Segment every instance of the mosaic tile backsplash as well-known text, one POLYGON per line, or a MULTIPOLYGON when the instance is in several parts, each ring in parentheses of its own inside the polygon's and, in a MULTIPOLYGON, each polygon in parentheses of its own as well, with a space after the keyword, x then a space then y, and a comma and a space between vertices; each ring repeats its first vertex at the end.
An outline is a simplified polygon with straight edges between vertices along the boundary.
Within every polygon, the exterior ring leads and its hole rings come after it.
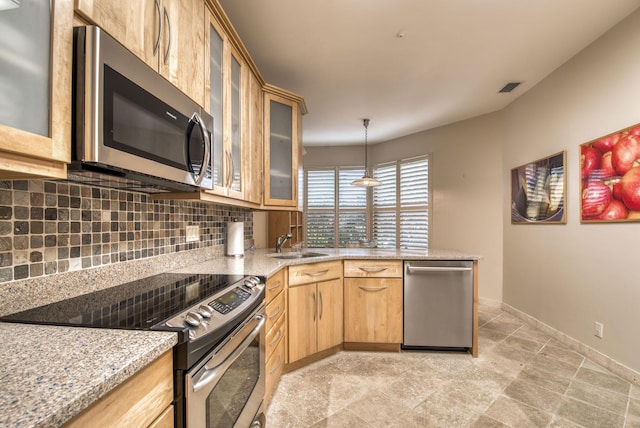
POLYGON ((224 245, 226 222, 235 219, 244 222, 245 241, 253 240, 253 214, 251 210, 196 201, 176 201, 154 200, 147 194, 95 187, 62 181, 15 180, 0 182, 0 283, 82 269, 200 248, 224 245), (187 225, 200 225, 200 241, 186 242, 185 230, 187 225))

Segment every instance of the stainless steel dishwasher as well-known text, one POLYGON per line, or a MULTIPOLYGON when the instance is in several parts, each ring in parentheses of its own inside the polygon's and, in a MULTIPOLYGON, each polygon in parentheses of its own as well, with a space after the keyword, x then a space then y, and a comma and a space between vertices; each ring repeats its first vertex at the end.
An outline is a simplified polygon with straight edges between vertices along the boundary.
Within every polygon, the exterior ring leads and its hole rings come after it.
POLYGON ((404 261, 404 312, 403 319, 404 330, 403 349, 435 348, 471 348, 473 340, 473 261, 404 261))

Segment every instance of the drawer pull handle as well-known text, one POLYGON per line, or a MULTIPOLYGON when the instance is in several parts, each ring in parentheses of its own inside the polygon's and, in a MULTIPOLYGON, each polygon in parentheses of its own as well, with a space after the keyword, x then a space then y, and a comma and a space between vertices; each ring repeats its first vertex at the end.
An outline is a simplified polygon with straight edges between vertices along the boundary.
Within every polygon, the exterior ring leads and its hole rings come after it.
POLYGON ((324 269, 326 270, 311 272, 303 272, 304 275, 313 276, 311 277, 320 276, 325 274, 330 271, 328 270, 330 269, 324 269))
POLYGON ((367 273, 377 273, 382 272, 388 269, 389 268, 383 267, 374 268, 370 267, 359 267, 360 270, 367 273))
POLYGON ((376 287, 359 286, 358 288, 359 288, 365 291, 375 292, 384 290, 388 288, 388 286, 376 287))
POLYGON ((281 363, 282 357, 281 353, 280 355, 279 353, 277 361, 273 368, 270 369, 269 372, 270 375, 274 373, 279 367, 281 363))
POLYGON ((277 332, 277 334, 275 338, 269 343, 269 347, 271 347, 275 345, 279 341, 282 336, 282 328, 280 328, 277 332))
POLYGON ((282 311, 282 307, 278 304, 276 312, 268 316, 268 319, 272 319, 277 317, 282 311))
POLYGON ((277 281, 273 286, 268 288, 268 291, 272 291, 280 287, 282 283, 281 281, 277 281))

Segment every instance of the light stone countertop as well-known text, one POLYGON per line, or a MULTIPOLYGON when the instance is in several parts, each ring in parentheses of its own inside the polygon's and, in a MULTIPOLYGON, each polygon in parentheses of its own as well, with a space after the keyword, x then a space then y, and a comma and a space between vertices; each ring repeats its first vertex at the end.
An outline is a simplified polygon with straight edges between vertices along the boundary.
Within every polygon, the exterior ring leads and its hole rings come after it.
MULTIPOLYGON (((423 250, 406 250, 355 248, 307 248, 302 251, 325 254, 323 256, 294 259, 278 259, 273 249, 262 249, 245 251, 244 257, 238 258, 223 256, 216 257, 202 262, 196 263, 174 271, 181 273, 211 273, 237 275, 257 275, 269 277, 285 266, 336 260, 360 259, 432 260, 480 260, 481 256, 453 250, 439 250, 435 249, 423 250)), ((291 254, 296 252, 283 248, 283 255, 291 254)))
MULTIPOLYGON (((5 323, 0 322, 0 335, 3 345, 0 351, 0 427, 40 427, 59 426, 76 415, 178 343, 175 333, 47 326, 5 323)), ((270 276, 286 266, 335 260, 360 259, 433 260, 479 260, 481 256, 450 250, 392 250, 359 248, 337 249, 304 249, 304 251, 326 254, 319 257, 292 259, 274 259, 274 249, 246 251, 243 258, 226 257, 220 254, 196 255, 194 264, 184 264, 179 268, 168 266, 169 272, 270 276)), ((78 293, 77 283, 86 280, 84 272, 73 272, 68 275, 55 276, 56 290, 65 291, 56 299, 49 294, 40 302, 32 290, 48 287, 48 283, 21 283, 19 287, 11 286, 1 290, 0 297, 9 297, 0 313, 1 315, 67 298, 78 293), (29 297, 28 301, 16 301, 16 297, 29 297)), ((91 275, 97 278, 112 271, 96 269, 91 275)), ((101 289, 110 286, 91 280, 94 289, 101 289)), ((147 267, 149 274, 158 273, 158 269, 147 267)), ((283 255, 292 252, 285 249, 283 255)))
POLYGON ((50 427, 59 426, 79 413, 178 343, 176 333, 116 330, 0 323, 0 336, 3 342, 0 351, 0 427, 50 427))

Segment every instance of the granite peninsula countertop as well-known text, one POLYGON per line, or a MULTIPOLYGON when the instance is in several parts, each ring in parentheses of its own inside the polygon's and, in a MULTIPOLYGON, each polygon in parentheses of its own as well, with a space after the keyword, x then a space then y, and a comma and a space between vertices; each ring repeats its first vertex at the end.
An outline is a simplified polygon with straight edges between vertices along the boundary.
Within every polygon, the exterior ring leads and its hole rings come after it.
MULTIPOLYGON (((177 337, 174 333, 162 332, 119 330, 17 324, 0 322, 0 334, 3 344, 0 353, 0 427, 52 427, 62 425, 177 344, 177 337)), ((185 263, 182 268, 169 267, 166 272, 271 276, 285 266, 336 260, 360 259, 433 260, 479 260, 481 256, 450 250, 392 250, 359 248, 331 249, 304 249, 325 255, 316 257, 295 259, 275 259, 273 249, 246 251, 243 258, 226 257, 219 254, 195 257, 196 262, 192 264, 185 263)), ((0 290, 0 300, 7 302, 0 310, 1 315, 48 303, 55 298, 50 293, 39 302, 33 291, 48 288, 46 279, 33 285, 21 283, 0 290), (21 297, 30 301, 9 301, 21 297)), ((58 275, 55 282, 61 300, 84 292, 77 290, 79 282, 85 282, 88 274, 92 279, 89 292, 117 285, 111 277, 102 282, 98 279, 122 268, 117 266, 93 272, 74 272, 58 275)), ((137 265, 132 265, 130 270, 135 270, 137 265)), ((291 250, 283 250, 286 255, 291 250)))
MULTIPOLYGON (((223 274, 254 275, 263 275, 269 277, 285 266, 336 260, 361 259, 374 260, 378 259, 387 260, 391 259, 402 260, 480 260, 481 256, 453 250, 439 250, 435 249, 423 250, 404 250, 357 248, 309 248, 302 251, 324 254, 322 256, 294 259, 278 259, 273 249, 262 249, 245 251, 244 257, 236 258, 223 256, 190 265, 175 271, 182 273, 208 273, 213 272, 223 274)), ((294 254, 295 252, 284 248, 281 255, 294 254)))
POLYGON ((0 335, 3 345, 0 349, 0 427, 49 427, 60 426, 177 344, 177 337, 175 333, 65 327, 4 323, 0 323, 0 335))

